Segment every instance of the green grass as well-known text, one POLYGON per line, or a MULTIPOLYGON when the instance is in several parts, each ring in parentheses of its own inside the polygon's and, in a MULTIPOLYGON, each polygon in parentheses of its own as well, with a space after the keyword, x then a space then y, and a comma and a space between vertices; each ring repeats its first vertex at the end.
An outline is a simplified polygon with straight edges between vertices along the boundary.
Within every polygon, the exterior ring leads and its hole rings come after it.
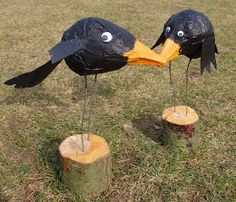
MULTIPOLYGON (((232 201, 236 201, 236 135, 236 107, 235 46, 236 42, 235 35, 236 17, 234 13, 236 2, 232 0, 224 1, 201 1, 197 0, 187 1, 172 0, 168 1, 148 1, 102 0, 98 1, 84 0, 61 1, 31 0, 13 1, 0 0, 1 31, 0 36, 0 84, 0 201, 72 201, 76 200, 67 188, 60 180, 61 176, 58 158, 57 148, 61 141, 68 136, 78 134, 80 126, 80 118, 83 101, 83 79, 78 77, 63 64, 59 67, 40 85, 31 89, 19 90, 3 85, 4 81, 13 76, 32 69, 48 60, 47 50, 60 40, 63 31, 76 21, 86 16, 96 16, 108 19, 126 28, 139 39, 150 46, 154 43, 161 32, 164 23, 170 15, 182 9, 191 8, 204 12, 212 21, 214 25, 218 48, 221 53, 217 56, 218 70, 213 70, 211 75, 206 74, 199 76, 199 61, 193 61, 190 68, 189 93, 188 104, 196 110, 200 116, 196 132, 200 139, 199 148, 192 153, 161 145, 157 140, 157 133, 152 126, 157 123, 164 108, 175 104, 172 99, 167 68, 163 69, 148 67, 128 66, 118 71, 105 74, 98 76, 98 91, 97 106, 93 115, 92 132, 104 137, 110 144, 112 153, 113 171, 113 180, 109 189, 92 200, 95 201, 232 201)), ((184 74, 187 61, 186 57, 180 57, 173 62, 173 77, 178 97, 176 104, 184 103, 184 74)))

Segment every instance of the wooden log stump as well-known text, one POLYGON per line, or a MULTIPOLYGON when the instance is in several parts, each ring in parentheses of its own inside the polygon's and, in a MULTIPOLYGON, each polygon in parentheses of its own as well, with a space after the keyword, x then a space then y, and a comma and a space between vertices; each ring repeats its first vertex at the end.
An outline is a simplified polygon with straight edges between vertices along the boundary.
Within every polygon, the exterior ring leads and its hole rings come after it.
POLYGON ((111 157, 109 147, 107 143, 103 138, 96 135, 90 135, 89 141, 84 137, 82 142, 81 135, 75 135, 67 138, 60 144, 59 149, 63 171, 63 176, 62 180, 70 189, 74 193, 76 197, 81 199, 93 197, 97 195, 101 192, 107 189, 111 181, 112 176, 111 169, 111 157), (82 147, 82 143, 84 146, 84 153, 82 147))
POLYGON ((199 143, 199 138, 198 136, 194 134, 195 128, 195 124, 198 120, 199 119, 198 115, 195 110, 187 106, 181 106, 176 106, 168 108, 165 109, 162 114, 163 126, 163 144, 182 149, 196 149, 199 143))

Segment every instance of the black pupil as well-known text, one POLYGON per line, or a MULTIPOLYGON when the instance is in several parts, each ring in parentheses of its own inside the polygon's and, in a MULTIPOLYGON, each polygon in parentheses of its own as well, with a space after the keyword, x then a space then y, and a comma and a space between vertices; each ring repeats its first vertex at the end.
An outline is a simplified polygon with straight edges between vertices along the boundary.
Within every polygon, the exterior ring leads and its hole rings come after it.
POLYGON ((105 41, 109 38, 108 37, 105 33, 103 36, 102 34, 102 40, 105 41))

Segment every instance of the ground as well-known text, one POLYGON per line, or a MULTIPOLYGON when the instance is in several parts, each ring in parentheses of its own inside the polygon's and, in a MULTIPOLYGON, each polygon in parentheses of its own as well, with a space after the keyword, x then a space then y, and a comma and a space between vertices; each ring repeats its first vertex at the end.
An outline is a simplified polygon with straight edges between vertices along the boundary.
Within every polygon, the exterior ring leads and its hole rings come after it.
POLYGON ((77 201, 61 180, 60 165, 58 159, 58 146, 65 137, 79 133, 81 112, 83 101, 83 79, 70 71, 63 62, 41 85, 31 89, 14 89, 2 83, 15 75, 31 70, 48 60, 48 49, 60 40, 63 31, 79 19, 90 16, 96 16, 106 18, 127 29, 150 47, 154 43, 161 33, 163 25, 170 15, 180 10, 190 8, 204 12, 211 20, 215 28, 217 44, 220 53, 217 57, 218 69, 200 76, 199 60, 193 61, 190 68, 189 93, 187 103, 198 112, 200 119, 197 125, 195 134, 199 137, 200 143, 198 149, 188 152, 175 148, 162 145, 157 137, 160 116, 164 108, 178 104, 185 104, 184 88, 185 70, 188 60, 182 56, 177 59, 172 63, 174 84, 178 99, 173 99, 172 90, 169 84, 168 68, 133 66, 128 66, 118 71, 112 72, 98 76, 98 95, 92 121, 92 132, 98 134, 103 137, 109 142, 112 153, 113 171, 113 180, 109 189, 92 200, 97 201, 220 201, 236 201, 236 159, 235 132, 236 114, 235 39, 236 18, 235 13, 236 1, 232 0, 222 1, 201 1, 197 0, 187 1, 174 0, 166 1, 151 0, 147 1, 139 0, 134 1, 126 0, 102 0, 98 1, 86 0, 57 1, 35 0, 0 0, 1 31, 0 36, 0 152, 0 201, 77 201))

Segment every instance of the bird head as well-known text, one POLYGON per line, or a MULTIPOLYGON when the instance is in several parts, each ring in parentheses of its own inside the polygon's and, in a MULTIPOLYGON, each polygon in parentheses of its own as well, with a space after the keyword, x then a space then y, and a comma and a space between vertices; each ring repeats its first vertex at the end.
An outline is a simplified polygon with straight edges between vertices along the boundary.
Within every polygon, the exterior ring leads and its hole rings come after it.
POLYGON ((161 44, 163 44, 160 55, 167 60, 164 62, 169 62, 181 54, 186 56, 191 59, 201 57, 201 73, 206 67, 210 71, 210 63, 212 62, 216 68, 215 53, 217 50, 215 43, 215 40, 213 27, 210 21, 203 13, 192 10, 184 10, 171 16, 167 21, 164 26, 163 32, 157 41, 152 48, 152 49, 156 47, 161 44))
POLYGON ((131 33, 107 20, 95 17, 90 17, 81 20, 71 26, 68 30, 64 32, 61 43, 52 48, 49 52, 53 63, 63 59, 65 59, 68 65, 72 67, 77 65, 93 69, 100 68, 112 70, 120 68, 127 64, 137 64, 146 65, 163 66, 164 64, 162 59, 160 56, 134 37, 131 33))

